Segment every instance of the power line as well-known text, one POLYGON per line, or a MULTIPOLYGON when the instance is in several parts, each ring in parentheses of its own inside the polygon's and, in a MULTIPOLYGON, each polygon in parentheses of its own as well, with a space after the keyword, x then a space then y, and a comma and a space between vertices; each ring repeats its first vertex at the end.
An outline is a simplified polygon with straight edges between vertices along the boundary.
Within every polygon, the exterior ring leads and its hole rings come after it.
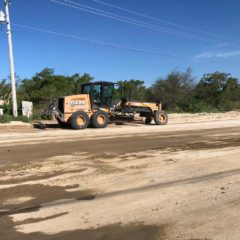
POLYGON ((213 42, 213 41, 216 42, 212 39, 211 39, 204 37, 204 38, 191 34, 185 32, 177 31, 173 29, 165 28, 158 25, 156 25, 145 22, 130 18, 126 17, 116 14, 115 14, 111 12, 104 11, 99 9, 87 6, 88 5, 80 4, 80 3, 69 0, 61 0, 67 2, 67 3, 74 4, 78 6, 84 7, 88 9, 94 10, 95 11, 100 12, 114 16, 118 18, 125 19, 129 21, 131 21, 148 26, 151 28, 156 28, 156 30, 158 30, 167 31, 168 33, 183 34, 187 37, 187 36, 193 38, 193 39, 197 38, 197 40, 201 40, 213 42))
MULTIPOLYGON (((217 43, 217 41, 212 39, 191 34, 185 32, 179 31, 172 29, 167 28, 145 22, 130 18, 119 15, 114 13, 101 10, 85 5, 75 2, 68 0, 61 0, 69 3, 74 4, 91 10, 96 11, 94 14, 98 14, 99 15, 97 12, 99 12, 104 14, 111 15, 109 16, 107 16, 103 15, 106 17, 112 18, 111 16, 113 16, 115 20, 123 21, 124 20, 128 23, 133 24, 146 28, 163 32, 176 35, 182 37, 197 40, 214 43, 217 43), (115 19, 118 18, 120 19, 115 19)), ((60 3, 65 4, 57 0, 50 0, 52 1, 60 3)), ((66 5, 69 7, 77 8, 74 6, 66 5)), ((82 9, 82 8, 78 10, 81 10, 86 11, 86 9, 82 9)))
POLYGON ((188 30, 198 33, 211 36, 214 37, 227 40, 238 42, 240 42, 240 40, 230 38, 220 35, 212 33, 194 28, 187 26, 179 24, 169 21, 165 20, 155 17, 154 17, 141 13, 135 11, 120 7, 116 5, 115 5, 100 1, 101 0, 93 0, 93 1, 101 4, 107 6, 124 11, 135 15, 147 18, 153 20, 161 22, 165 24, 171 25, 177 27, 188 30))
POLYGON ((216 44, 218 41, 208 38, 204 37, 200 37, 195 35, 183 32, 170 29, 161 27, 157 25, 151 24, 133 19, 129 18, 109 12, 104 11, 94 8, 78 3, 72 1, 66 0, 62 0, 69 3, 60 2, 62 1, 56 0, 50 0, 51 2, 65 6, 73 8, 79 10, 94 14, 109 18, 120 21, 128 23, 139 26, 145 28, 158 31, 164 32, 169 34, 173 34, 178 36, 194 40, 196 40, 208 42, 216 44), (70 3, 75 5, 73 5, 67 4, 70 3))
MULTIPOLYGON (((78 40, 84 43, 88 43, 99 46, 123 50, 128 51, 141 53, 155 55, 159 55, 163 56, 168 57, 183 59, 191 61, 195 61, 190 57, 165 53, 158 51, 149 50, 145 49, 137 48, 124 45, 116 44, 98 40, 88 39, 90 38, 85 38, 69 34, 58 32, 53 31, 45 29, 19 24, 15 23, 12 23, 12 25, 18 27, 34 31, 36 31, 49 34, 73 39, 78 40)), ((222 62, 214 61, 204 61, 205 62, 220 63, 222 62)), ((201 59, 200 62, 203 62, 201 59)))
POLYGON ((89 42, 94 44, 99 45, 106 47, 116 48, 119 49, 132 51, 146 53, 150 54, 161 55, 170 57, 181 58, 188 58, 188 57, 176 55, 166 54, 161 52, 136 48, 123 45, 111 43, 103 41, 90 39, 68 34, 52 31, 40 28, 33 27, 25 25, 13 23, 12 25, 18 27, 24 28, 30 30, 41 32, 64 37, 82 41, 83 42, 89 42))

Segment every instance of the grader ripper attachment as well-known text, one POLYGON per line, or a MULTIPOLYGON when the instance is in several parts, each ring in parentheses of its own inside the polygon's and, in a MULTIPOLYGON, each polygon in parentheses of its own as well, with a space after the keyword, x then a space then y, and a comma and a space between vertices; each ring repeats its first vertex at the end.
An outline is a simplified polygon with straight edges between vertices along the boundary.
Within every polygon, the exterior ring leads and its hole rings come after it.
POLYGON ((166 125, 168 121, 168 117, 166 112, 162 111, 160 103, 152 103, 132 101, 121 96, 121 100, 113 100, 115 90, 114 89, 116 84, 109 82, 96 82, 92 83, 83 84, 79 95, 66 96, 59 99, 57 106, 53 105, 50 106, 50 113, 54 115, 61 126, 70 126, 74 129, 85 129, 90 125, 96 128, 105 128, 110 122, 121 121, 135 121, 135 115, 138 114, 142 117, 145 117, 145 123, 150 124, 153 120, 158 125, 166 125))

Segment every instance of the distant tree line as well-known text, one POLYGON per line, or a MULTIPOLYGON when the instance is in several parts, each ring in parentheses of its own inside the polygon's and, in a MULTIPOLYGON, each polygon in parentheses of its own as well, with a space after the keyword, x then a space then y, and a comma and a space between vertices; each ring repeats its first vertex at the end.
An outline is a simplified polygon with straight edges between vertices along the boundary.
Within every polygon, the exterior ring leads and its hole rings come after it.
MULTIPOLYGON (((240 85, 238 79, 227 73, 218 72, 206 74, 198 81, 193 75, 192 70, 188 69, 185 71, 174 70, 165 77, 158 78, 150 87, 146 86, 144 81, 133 79, 120 81, 125 97, 135 100, 146 101, 162 102, 164 109, 173 112, 202 112, 225 111, 236 110, 240 109, 240 85)), ((93 81, 94 77, 86 73, 82 75, 77 73, 71 76, 56 75, 54 70, 49 68, 44 68, 41 72, 37 73, 32 77, 28 79, 18 79, 17 89, 18 101, 21 109, 21 100, 34 102, 35 111, 39 112, 46 108, 52 100, 62 96, 70 95, 79 93, 81 84, 93 81)), ((11 112, 11 87, 9 82, 5 79, 0 82, 0 99, 4 101, 3 107, 6 112, 11 112)), ((115 96, 120 97, 120 92, 118 91, 115 96)))

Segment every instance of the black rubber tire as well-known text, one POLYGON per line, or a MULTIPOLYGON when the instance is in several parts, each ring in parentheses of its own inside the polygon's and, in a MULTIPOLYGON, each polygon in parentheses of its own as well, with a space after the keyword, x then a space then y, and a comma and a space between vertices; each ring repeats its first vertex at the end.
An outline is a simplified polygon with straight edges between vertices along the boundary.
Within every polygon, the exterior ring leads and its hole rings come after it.
POLYGON ((90 122, 90 120, 87 113, 80 111, 78 111, 74 113, 73 114, 70 119, 70 125, 73 129, 77 130, 86 129, 88 126, 90 122), (83 122, 82 121, 81 125, 79 120, 80 118, 83 122))
POLYGON ((70 128, 69 123, 63 122, 61 119, 57 118, 56 119, 57 121, 59 126, 62 128, 69 128, 69 126, 70 128))
POLYGON ((100 110, 93 113, 93 114, 91 118, 91 125, 95 128, 104 128, 108 125, 109 121, 108 114, 105 112, 100 110), (102 122, 99 122, 99 118, 101 118, 102 122))
POLYGON ((152 117, 148 116, 147 118, 146 116, 145 123, 145 124, 149 125, 149 123, 150 125, 153 119, 152 117))
POLYGON ((166 125, 168 122, 168 116, 166 112, 164 111, 156 111, 154 114, 154 120, 156 125, 166 125))

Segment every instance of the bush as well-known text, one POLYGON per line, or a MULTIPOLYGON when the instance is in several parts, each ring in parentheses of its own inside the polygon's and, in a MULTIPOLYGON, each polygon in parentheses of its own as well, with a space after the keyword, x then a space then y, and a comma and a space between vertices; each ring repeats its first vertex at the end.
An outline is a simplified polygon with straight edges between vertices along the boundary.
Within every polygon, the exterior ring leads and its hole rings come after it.
POLYGON ((12 121, 19 121, 27 123, 31 122, 31 119, 26 117, 27 116, 20 116, 16 117, 17 118, 12 117, 12 121))
POLYGON ((10 114, 12 110, 11 106, 7 104, 2 104, 4 105, 0 105, 0 108, 2 108, 4 113, 10 115, 10 114))
POLYGON ((21 116, 21 115, 16 118, 15 119, 12 115, 6 114, 2 116, 0 116, 0 123, 8 123, 12 121, 19 121, 27 123, 30 123, 34 121, 39 120, 41 119, 40 115, 34 115, 30 118, 28 118, 25 116, 21 116))
POLYGON ((41 115, 42 114, 33 114, 31 118, 32 121, 35 121, 42 120, 41 115))
POLYGON ((0 116, 0 123, 7 123, 11 122, 12 118, 12 116, 10 115, 5 114, 7 115, 0 116))

